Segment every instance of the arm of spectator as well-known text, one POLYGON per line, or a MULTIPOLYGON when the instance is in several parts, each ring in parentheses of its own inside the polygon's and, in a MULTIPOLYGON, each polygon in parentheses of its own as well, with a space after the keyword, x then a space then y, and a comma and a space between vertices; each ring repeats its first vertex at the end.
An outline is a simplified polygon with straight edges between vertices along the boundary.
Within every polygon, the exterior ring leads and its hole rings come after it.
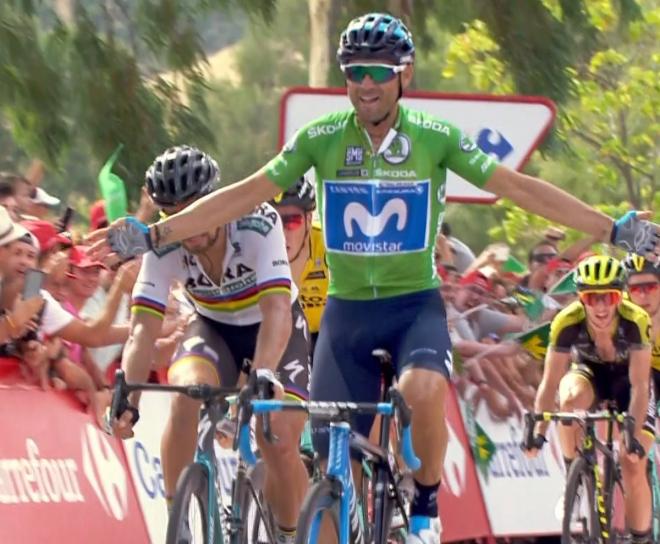
POLYGON ((129 335, 129 327, 126 325, 115 325, 109 326, 104 322, 96 321, 91 323, 75 318, 55 334, 66 341, 79 344, 85 347, 100 347, 115 344, 125 343, 129 335))
MULTIPOLYGON (((535 412, 540 412, 552 410, 555 404, 555 397, 558 390, 560 381, 567 371, 571 357, 571 352, 557 351, 549 346, 546 356, 544 366, 544 374, 535 399, 534 408, 535 412)), ((540 434, 545 436, 548 426, 548 422, 538 422, 536 428, 536 433, 540 434)))
POLYGON ((42 342, 35 340, 28 340, 30 341, 20 343, 19 348, 21 359, 34 381, 40 384, 43 390, 49 390, 50 388, 48 381, 48 361, 46 349, 42 342))
POLYGON ((35 326, 34 319, 43 306, 45 300, 40 296, 36 296, 26 300, 17 297, 11 312, 6 312, 0 320, 0 343, 6 343, 16 338, 19 338, 35 326))
POLYGON ((453 264, 454 258, 448 241, 445 235, 439 234, 436 239, 435 250, 436 258, 439 262, 453 264))
POLYGON ((573 244, 564 250, 560 255, 561 258, 568 261, 573 262, 577 261, 580 255, 587 251, 593 245, 599 242, 598 238, 594 236, 590 236, 581 239, 577 241, 573 244))
POLYGON ((125 294, 130 294, 135 283, 140 267, 140 260, 137 259, 123 264, 118 270, 115 276, 107 296, 105 305, 100 315, 94 321, 90 321, 96 327, 100 329, 104 329, 109 327, 113 324, 123 296, 125 294))
POLYGON ((489 309, 484 309, 478 313, 477 318, 479 329, 482 335, 486 335, 494 333, 500 336, 509 333, 522 332, 529 325, 529 321, 525 315, 515 315, 496 311, 489 309))
POLYGON ((109 385, 106 380, 104 374, 96 364, 94 360, 91 356, 87 349, 82 349, 82 359, 81 361, 83 366, 87 371, 92 379, 95 385, 96 389, 103 389, 109 385))
POLYGON ((459 340, 452 345, 462 357, 477 357, 486 355, 501 356, 515 355, 519 353, 521 349, 518 343, 512 342, 502 342, 498 344, 488 344, 476 341, 466 340, 459 340))

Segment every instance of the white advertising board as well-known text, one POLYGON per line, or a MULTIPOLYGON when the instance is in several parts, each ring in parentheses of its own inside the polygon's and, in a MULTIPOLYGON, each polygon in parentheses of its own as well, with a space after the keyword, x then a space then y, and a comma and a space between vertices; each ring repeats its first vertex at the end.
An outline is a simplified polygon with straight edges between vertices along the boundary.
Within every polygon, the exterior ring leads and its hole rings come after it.
MULTIPOLYGON (((448 94, 411 91, 402 100, 406 106, 428 112, 457 126, 474 139, 481 149, 497 158, 502 164, 517 170, 522 167, 550 129, 555 116, 555 107, 551 100, 541 97, 473 95, 469 94, 448 94)), ((280 146, 284 144, 300 127, 326 113, 351 108, 345 89, 325 89, 300 87, 289 89, 283 96, 280 107, 280 146)), ((448 175, 447 196, 448 201, 489 203, 495 200, 494 195, 477 188, 450 171, 448 175)))

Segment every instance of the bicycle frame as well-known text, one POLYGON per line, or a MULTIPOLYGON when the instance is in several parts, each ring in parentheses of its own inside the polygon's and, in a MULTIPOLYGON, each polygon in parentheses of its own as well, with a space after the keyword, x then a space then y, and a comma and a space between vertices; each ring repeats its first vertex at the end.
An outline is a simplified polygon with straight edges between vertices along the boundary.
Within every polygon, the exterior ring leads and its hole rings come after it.
MULTIPOLYGON (((337 485, 337 490, 340 497, 339 528, 339 544, 349 544, 351 531, 351 517, 354 524, 359 522, 357 514, 357 495, 353 481, 350 454, 350 446, 352 441, 360 444, 360 435, 353 433, 349 423, 343 421, 331 421, 330 426, 328 466, 324 476, 337 485), (355 516, 351 515, 351 506, 355 507, 355 516)), ((292 410, 305 411, 312 415, 330 418, 347 419, 352 413, 367 412, 387 417, 383 425, 389 425, 389 420, 395 413, 395 401, 375 404, 365 403, 299 402, 268 400, 251 400, 253 414, 263 414, 273 411, 292 410)), ((413 470, 419 469, 420 463, 413 451, 409 421, 402 429, 401 443, 404 460, 413 470)), ((250 445, 248 427, 246 423, 242 423, 238 439, 242 457, 249 463, 254 463, 255 457, 250 445)), ((311 534, 317 540, 321 517, 317 515, 313 523, 311 534)), ((366 449, 366 453, 381 455, 380 448, 373 446, 366 449)), ((361 534, 361 527, 352 527, 357 531, 361 534)), ((397 401, 401 402, 402 397, 397 401)))

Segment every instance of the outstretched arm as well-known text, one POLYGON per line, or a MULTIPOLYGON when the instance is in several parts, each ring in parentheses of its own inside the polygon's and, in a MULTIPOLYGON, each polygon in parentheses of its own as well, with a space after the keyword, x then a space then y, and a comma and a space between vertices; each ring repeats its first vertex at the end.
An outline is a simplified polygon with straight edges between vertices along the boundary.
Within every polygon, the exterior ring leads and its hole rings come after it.
POLYGON ((223 225, 246 214, 263 202, 268 201, 281 192, 280 188, 267 177, 262 170, 243 180, 218 190, 198 200, 177 214, 155 224, 150 227, 150 234, 152 242, 155 246, 162 246, 189 238, 214 229, 219 225, 223 225))
POLYGON ((598 211, 556 186, 541 179, 526 175, 503 166, 499 165, 486 183, 484 189, 502 197, 509 199, 521 208, 550 220, 589 234, 593 236, 600 241, 609 243, 614 222, 612 218, 598 211))

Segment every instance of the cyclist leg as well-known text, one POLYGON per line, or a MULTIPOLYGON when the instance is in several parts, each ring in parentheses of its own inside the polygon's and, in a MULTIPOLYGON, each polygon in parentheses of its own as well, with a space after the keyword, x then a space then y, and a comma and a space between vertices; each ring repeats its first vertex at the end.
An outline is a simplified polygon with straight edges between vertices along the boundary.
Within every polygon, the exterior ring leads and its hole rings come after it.
MULTIPOLYGON (((308 416, 304 413, 288 412, 286 413, 272 413, 271 418, 272 431, 277 437, 276 443, 270 443, 264 439, 261 424, 257 429, 257 441, 266 466, 265 495, 282 533, 294 533, 300 509, 308 487, 308 473, 300 455, 300 438, 308 416)), ((284 388, 285 397, 289 400, 307 400, 309 396, 309 343, 307 325, 302 309, 296 302, 292 307, 293 329, 286 349, 278 366, 277 375, 284 388)))
POLYGON ((437 289, 409 295, 399 301, 400 310, 396 313, 400 326, 392 352, 399 377, 399 388, 412 410, 412 428, 414 448, 423 465, 414 475, 415 494, 411 506, 411 542, 430 542, 439 538, 440 528, 437 499, 448 438, 445 410, 445 404, 452 368, 452 349, 447 326, 444 304, 437 289))
MULTIPOLYGON (((638 460, 632 460, 627 454, 621 442, 619 455, 625 493, 625 502, 626 520, 632 532, 636 542, 643 542, 650 538, 651 522, 652 494, 647 475, 648 456, 638 460)), ((651 383, 649 391, 649 400, 646 419, 640 441, 646 452, 652 452, 655 436, 655 397, 653 383, 651 383)), ((614 399, 619 407, 628 409, 630 401, 630 383, 626 372, 617 378, 614 393, 614 399)))
MULTIPOLYGON (((376 348, 384 345, 377 334, 379 325, 373 316, 384 316, 379 310, 379 301, 350 301, 328 297, 321 328, 315 348, 311 380, 310 398, 315 401, 378 402, 380 395, 380 369, 370 353, 376 348)), ((324 468, 328 457, 329 439, 328 421, 312 418, 312 437, 315 450, 321 459, 324 468)), ((351 423, 354 431, 368 437, 374 417, 361 415, 355 417, 351 423)), ((327 515, 321 527, 320 542, 328 543, 333 542, 335 537, 327 515)), ((355 482, 360 482, 361 477, 360 454, 351 449, 353 478, 355 482)))
MULTIPOLYGON (((225 342, 215 329, 213 323, 198 314, 193 321, 189 323, 168 371, 168 382, 175 385, 206 384, 231 386, 236 383, 238 375, 237 366, 225 342)), ((185 466, 192 461, 195 450, 201 401, 194 400, 184 395, 175 394, 172 398, 169 418, 161 440, 161 454, 166 495, 169 500, 174 494, 179 475, 185 466)))
MULTIPOLYGON (((602 390, 603 380, 597 370, 585 364, 572 364, 570 369, 561 380, 559 386, 559 407, 560 411, 572 412, 578 410, 587 410, 594 406, 597 399, 602 399, 607 397, 602 390)), ((567 473, 573 459, 576 455, 576 450, 581 438, 581 433, 578 425, 558 425, 557 429, 560 445, 566 466, 567 473)))

